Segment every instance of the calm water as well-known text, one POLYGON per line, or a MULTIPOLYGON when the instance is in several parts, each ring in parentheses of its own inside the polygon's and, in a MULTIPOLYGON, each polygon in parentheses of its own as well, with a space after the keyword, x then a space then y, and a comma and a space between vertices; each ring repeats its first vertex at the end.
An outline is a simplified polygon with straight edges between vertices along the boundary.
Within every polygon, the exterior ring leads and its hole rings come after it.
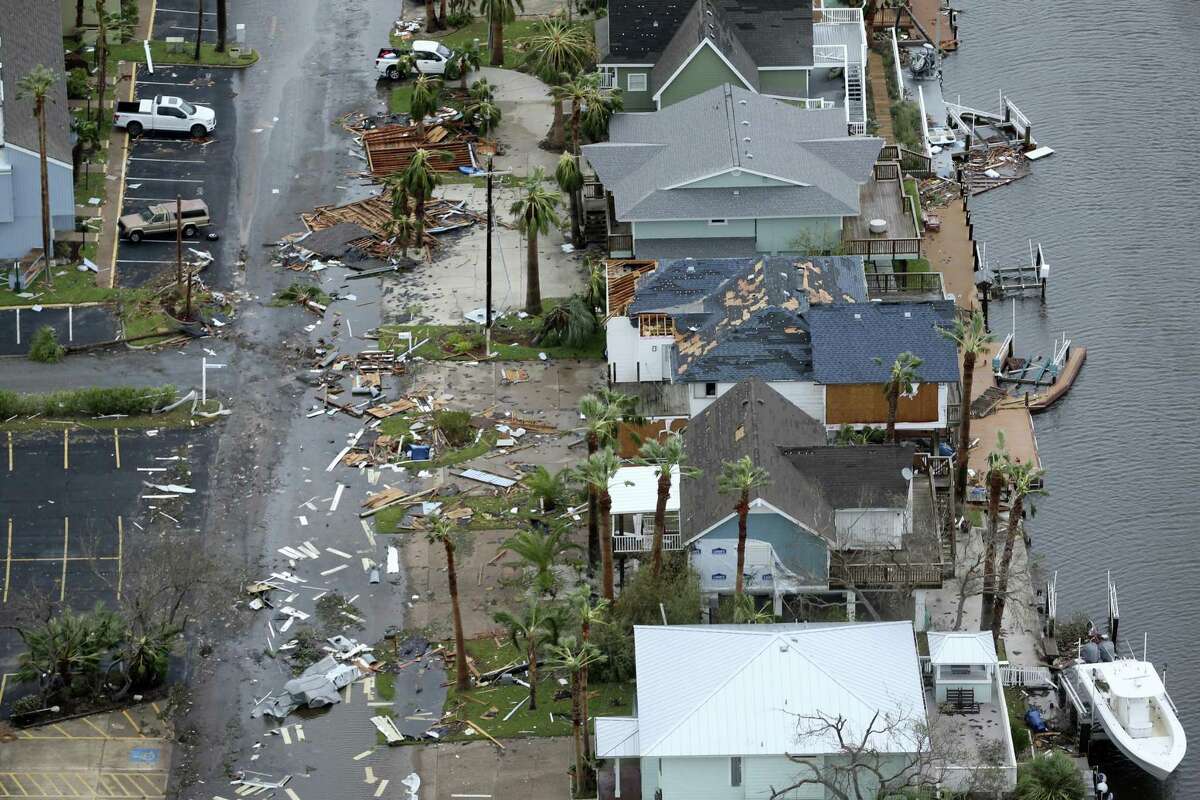
MULTIPOLYGON (((1002 88, 1033 121, 1035 137, 1058 153, 1036 165, 1032 176, 973 200, 977 236, 988 242, 988 256, 1025 259, 1028 238, 1041 242, 1053 267, 1047 301, 1024 300, 1017 307, 1017 353, 1047 353, 1053 337, 1064 331, 1089 350, 1081 380, 1062 404, 1035 420, 1051 496, 1040 499, 1032 528, 1035 548, 1058 574, 1059 619, 1079 610, 1104 619, 1106 569, 1118 580, 1123 635, 1140 650, 1143 630, 1149 634, 1150 660, 1169 667, 1168 685, 1191 738, 1189 754, 1171 782, 1161 789, 1134 773, 1113 781, 1117 797, 1195 798, 1200 780, 1200 599, 1200 545, 1195 507, 1200 494, 1200 435, 1197 430, 1200 371, 1194 328, 1200 313, 1200 199, 1195 178, 1197 125, 1200 120, 1200 21, 1195 3, 1178 0, 1136 4, 1006 3, 959 0, 961 50, 946 60, 945 97, 994 111, 1002 88)), ((1007 306, 993 307, 993 327, 1006 333, 1012 315, 1007 306)))

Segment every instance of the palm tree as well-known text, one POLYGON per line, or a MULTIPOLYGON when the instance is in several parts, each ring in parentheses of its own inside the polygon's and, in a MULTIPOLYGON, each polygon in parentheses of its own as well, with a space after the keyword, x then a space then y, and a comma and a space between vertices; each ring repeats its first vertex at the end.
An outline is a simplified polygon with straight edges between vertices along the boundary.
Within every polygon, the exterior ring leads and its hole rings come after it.
POLYGON ((662 567, 663 536, 665 532, 667 503, 669 499, 673 472, 678 469, 681 479, 695 477, 700 474, 701 470, 686 465, 686 455, 682 437, 679 433, 670 432, 662 443, 657 439, 647 439, 641 446, 639 464, 657 466, 657 499, 654 520, 655 527, 651 554, 652 574, 658 576, 662 567))
POLYGON ((1024 512, 1026 498, 1034 494, 1047 494, 1044 489, 1038 488, 1045 471, 1026 463, 1013 463, 1005 470, 1010 489, 1011 499, 1004 551, 1001 559, 993 606, 991 629, 994 641, 998 641, 1007 597, 1009 575, 1015 542, 1024 512))
POLYGON ((40 164, 42 226, 43 254, 47 286, 53 288, 53 253, 51 235, 50 199, 48 177, 46 103, 58 77, 51 69, 40 64, 35 66, 17 82, 17 99, 33 98, 33 113, 37 121, 40 164))
POLYGON ((995 574, 995 554, 1001 496, 1006 480, 1006 474, 1010 463, 1002 431, 998 433, 996 447, 987 457, 988 505, 988 522, 986 532, 983 579, 982 586, 981 630, 988 629, 990 622, 989 616, 993 610, 995 574))
POLYGON ((98 604, 93 611, 80 614, 67 607, 59 614, 33 629, 17 628, 26 649, 19 657, 17 675, 18 681, 38 684, 44 696, 49 696, 60 691, 69 692, 78 676, 94 673, 121 639, 119 619, 112 613, 98 604))
POLYGON ((602 579, 602 597, 611 602, 614 598, 611 528, 611 510, 612 502, 609 490, 610 482, 619 467, 619 463, 611 448, 606 446, 586 459, 577 469, 577 474, 581 482, 587 485, 597 498, 595 515, 599 531, 599 546, 601 553, 602 579))
POLYGON ((424 118, 437 112, 442 100, 441 96, 443 85, 441 81, 426 75, 422 74, 413 83, 410 105, 410 112, 416 124, 418 137, 423 143, 425 138, 425 127, 424 118))
POLYGON ((390 193, 390 212, 391 218, 389 222, 390 235, 397 238, 402 248, 402 254, 406 255, 407 248, 412 237, 413 230, 409 222, 416 224, 409 211, 409 198, 403 173, 394 173, 381 180, 390 193))
POLYGON ((956 343, 962 353, 962 393, 960 411, 959 445, 956 451, 957 469, 955 492, 955 501, 960 507, 965 498, 968 470, 971 421, 970 409, 973 386, 973 374, 978 355, 988 353, 988 346, 994 339, 987 330, 982 312, 974 311, 968 324, 957 318, 950 329, 941 329, 942 334, 956 343))
POLYGON ((472 83, 468 93, 471 99, 477 101, 494 99, 494 94, 493 87, 484 76, 472 83))
POLYGON ((495 67, 502 67, 504 63, 504 50, 503 29, 504 25, 515 20, 517 11, 524 11, 523 0, 479 0, 479 9, 481 14, 489 22, 492 48, 490 66, 495 67))
POLYGON ((468 91, 467 81, 470 73, 479 69, 482 64, 482 52, 480 46, 473 40, 456 51, 453 63, 454 68, 458 71, 461 82, 461 90, 468 91))
POLYGON ((217 9, 216 13, 217 19, 217 38, 216 51, 224 53, 226 49, 227 17, 227 0, 217 0, 217 9))
POLYGON ((570 525, 563 521, 557 521, 544 531, 536 529, 526 529, 516 532, 503 543, 506 548, 521 559, 521 564, 533 568, 534 572, 533 587, 538 594, 555 596, 558 585, 558 580, 554 573, 554 568, 562 556, 573 550, 581 550, 579 546, 569 540, 570 525))
POLYGON ((766 486, 770 483, 770 476, 766 470, 755 465, 748 454, 734 462, 723 462, 717 490, 723 494, 737 495, 737 502, 734 508, 738 516, 737 570, 735 588, 735 595, 743 595, 745 560, 750 494, 753 489, 766 486))
POLYGON ((578 191, 583 187, 583 176, 578 164, 577 156, 569 152, 564 152, 557 163, 555 171, 555 179, 560 189, 569 199, 572 234, 572 243, 576 248, 580 248, 584 245, 580 219, 578 191))
POLYGON ((104 118, 104 110, 106 101, 107 83, 107 15, 105 7, 105 0, 95 0, 95 8, 98 24, 97 38, 94 52, 97 71, 98 98, 96 119, 99 124, 104 118))
POLYGON ((923 364, 923 360, 912 353, 907 351, 899 354, 891 367, 890 376, 883 386, 888 405, 888 414, 886 430, 889 440, 894 443, 897 441, 896 422, 900 397, 913 394, 915 385, 919 380, 918 368, 923 364))
POLYGON ((426 24, 426 32, 433 32, 442 29, 442 21, 438 17, 435 5, 434 0, 425 0, 426 24))
POLYGON ((528 661, 528 679, 530 696, 529 711, 537 710, 537 665, 539 652, 545 644, 555 642, 558 637, 558 619, 551 609, 540 601, 538 597, 531 595, 527 599, 519 615, 503 611, 498 612, 493 616, 496 622, 506 627, 510 640, 517 652, 524 652, 528 661))
POLYGON ((586 681, 587 668, 592 664, 601 662, 606 659, 595 646, 585 642, 577 644, 573 637, 567 637, 561 643, 548 648, 551 665, 568 671, 571 677, 572 727, 575 761, 575 796, 587 796, 592 783, 592 773, 586 748, 585 735, 587 716, 586 707, 588 703, 586 681))
POLYGON ((499 106, 489 97, 483 99, 470 101, 465 110, 468 121, 472 122, 480 134, 489 135, 501 121, 502 113, 499 106))
POLYGON ((445 551, 449 592, 451 603, 455 642, 456 691, 463 692, 469 690, 470 686, 465 640, 460 608, 455 559, 455 547, 452 537, 454 530, 454 522, 441 514, 434 514, 431 519, 426 537, 429 542, 442 544, 445 551))
POLYGON ((128 633, 124 651, 121 656, 124 663, 125 671, 131 685, 136 688, 154 685, 166 676, 170 655, 177 636, 183 631, 180 626, 166 625, 153 630, 138 634, 128 633))
POLYGON ((582 127, 587 136, 594 141, 599 141, 607 136, 609 122, 613 114, 619 112, 623 109, 623 100, 619 89, 602 91, 598 89, 594 98, 590 98, 582 117, 582 127))
POLYGON ((525 478, 524 484, 531 497, 536 500, 543 515, 548 516, 563 506, 570 490, 569 482, 570 476, 570 471, 565 469, 553 473, 543 466, 539 466, 525 478))
POLYGON ((1085 787, 1078 768, 1068 756, 1058 751, 1051 751, 1021 764, 1019 768, 1016 790, 1017 800, 1085 800, 1085 787))
POLYGON ((560 18, 552 17, 539 22, 534 34, 528 39, 525 63, 533 73, 552 86, 551 94, 554 101, 554 115, 551 130, 547 138, 549 146, 553 148, 562 147, 564 134, 564 101, 568 97, 563 87, 594 58, 595 52, 594 44, 582 25, 573 25, 560 18))
MULTIPOLYGON (((607 617, 610 604, 605 598, 593 601, 590 587, 584 584, 568 597, 568 604, 580 626, 581 643, 586 647, 591 643, 591 626, 607 624, 607 617)), ((589 709, 587 701, 587 691, 589 683, 589 670, 585 664, 582 680, 582 686, 584 695, 583 714, 583 747, 585 758, 591 760, 591 747, 589 729, 589 709)))
POLYGON ((540 316, 542 312, 537 244, 538 237, 561 225, 556 209, 562 198, 544 186, 545 174, 542 167, 537 167, 520 183, 524 191, 510 207, 510 213, 514 215, 518 230, 527 236, 527 288, 525 310, 530 316, 540 316))
POLYGON ((75 31, 77 35, 83 26, 84 6, 84 0, 76 0, 75 5, 75 31))
POLYGON ((605 92, 599 86, 600 73, 590 72, 580 73, 560 88, 565 100, 571 101, 571 113, 569 123, 569 128, 571 135, 571 152, 579 154, 581 145, 582 123, 584 109, 595 104, 605 104, 605 92))
MULTIPOLYGON (((601 446, 615 442, 618 426, 618 416, 615 408, 596 394, 587 394, 579 400, 579 411, 584 420, 585 441, 589 457, 597 453, 601 446)), ((588 520, 588 544, 589 568, 594 569, 601 559, 597 507, 598 495, 589 484, 587 490, 588 520)))
POLYGON ((406 191, 414 198, 414 215, 417 219, 413 240, 414 246, 420 249, 425 245, 423 241, 425 218, 425 206, 435 187, 441 183, 441 175, 433 169, 430 152, 423 149, 417 149, 401 176, 406 191))

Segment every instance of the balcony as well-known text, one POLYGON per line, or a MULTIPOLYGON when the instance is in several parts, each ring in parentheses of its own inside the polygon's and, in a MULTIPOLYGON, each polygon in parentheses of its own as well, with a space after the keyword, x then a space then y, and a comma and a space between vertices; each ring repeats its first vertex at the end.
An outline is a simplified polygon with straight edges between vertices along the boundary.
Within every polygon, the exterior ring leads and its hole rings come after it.
POLYGON ((898 260, 919 258, 921 254, 921 236, 912 199, 904 191, 900 166, 897 162, 876 163, 873 178, 860 188, 860 214, 856 217, 845 219, 843 233, 843 254, 848 255, 861 255, 870 260, 898 260), (882 232, 872 231, 872 221, 884 223, 882 232))
POLYGON ((864 276, 869 299, 887 302, 897 302, 946 299, 943 277, 941 272, 897 272, 867 271, 864 276))
MULTIPOLYGON (((652 533, 639 535, 635 534, 616 534, 612 535, 614 553, 619 555, 648 553, 652 551, 654 537, 652 533)), ((680 533, 667 531, 663 537, 663 551, 677 551, 682 549, 682 539, 680 533)))

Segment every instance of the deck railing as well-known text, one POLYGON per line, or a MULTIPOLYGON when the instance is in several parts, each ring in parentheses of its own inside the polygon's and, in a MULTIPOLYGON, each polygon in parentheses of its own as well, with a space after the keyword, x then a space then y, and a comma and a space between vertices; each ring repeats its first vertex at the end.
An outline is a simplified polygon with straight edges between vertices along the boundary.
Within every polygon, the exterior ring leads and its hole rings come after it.
POLYGON ((921 253, 921 238, 881 239, 855 239, 842 241, 843 255, 855 255, 898 258, 919 258, 921 253))
POLYGON ((891 294, 936 294, 944 298, 944 284, 942 272, 889 273, 867 272, 865 276, 869 297, 891 294))
POLYGON ((863 22, 862 10, 858 8, 825 8, 818 5, 814 7, 813 23, 840 23, 859 24, 863 22))
POLYGON ((872 586, 910 586, 920 588, 940 588, 943 584, 943 565, 939 563, 867 563, 835 565, 831 571, 831 584, 839 584, 852 585, 860 589, 872 586))
MULTIPOLYGON (((647 553, 652 550, 654 534, 614 534, 612 537, 614 553, 622 554, 627 553, 647 553)), ((663 549, 667 551, 677 551, 682 549, 681 533, 667 531, 663 537, 663 549)))
POLYGON ((608 237, 608 247, 610 256, 615 257, 632 257, 634 240, 632 234, 610 234, 608 237))
POLYGON ((1046 666, 1023 666, 1001 665, 1000 670, 1000 677, 1004 686, 1037 687, 1055 686, 1051 671, 1046 666))

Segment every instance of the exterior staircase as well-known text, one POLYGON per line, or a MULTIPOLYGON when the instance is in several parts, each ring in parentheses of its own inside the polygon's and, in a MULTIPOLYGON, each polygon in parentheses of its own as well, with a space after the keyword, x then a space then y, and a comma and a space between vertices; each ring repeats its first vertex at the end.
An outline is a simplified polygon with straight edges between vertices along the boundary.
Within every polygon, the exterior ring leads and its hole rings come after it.
POLYGON ((864 65, 856 61, 847 60, 845 71, 847 119, 850 135, 865 135, 867 119, 864 65))

